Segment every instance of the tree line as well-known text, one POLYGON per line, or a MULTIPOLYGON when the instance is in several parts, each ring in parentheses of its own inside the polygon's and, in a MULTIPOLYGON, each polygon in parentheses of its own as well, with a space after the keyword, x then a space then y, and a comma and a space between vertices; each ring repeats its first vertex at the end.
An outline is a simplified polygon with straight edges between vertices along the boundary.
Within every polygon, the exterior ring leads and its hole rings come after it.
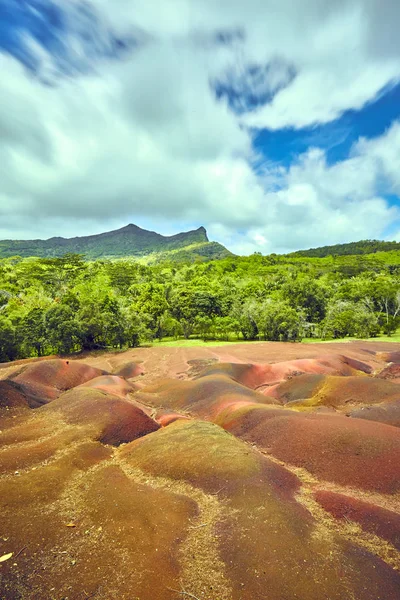
POLYGON ((85 350, 132 347, 165 337, 186 338, 194 336, 204 339, 294 341, 309 337, 331 339, 349 336, 364 338, 393 333, 400 324, 400 253, 390 252, 384 258, 367 256, 312 258, 254 254, 248 257, 229 257, 224 259, 190 264, 166 262, 150 266, 133 259, 85 261, 81 255, 68 254, 61 258, 28 258, 14 257, 0 260, 0 361, 57 353, 64 354, 85 350))

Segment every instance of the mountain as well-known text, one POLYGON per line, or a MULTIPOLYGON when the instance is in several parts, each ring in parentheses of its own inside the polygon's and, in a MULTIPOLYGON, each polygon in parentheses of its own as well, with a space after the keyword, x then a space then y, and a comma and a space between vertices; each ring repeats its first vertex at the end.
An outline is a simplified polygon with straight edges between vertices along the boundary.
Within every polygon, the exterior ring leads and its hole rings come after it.
POLYGON ((181 260, 222 258, 232 254, 223 246, 215 242, 209 242, 206 231, 204 227, 170 236, 164 236, 155 232, 143 229, 133 224, 130 224, 120 229, 95 235, 71 238, 55 237, 45 240, 6 240, 0 241, 0 258, 15 256, 59 257, 69 253, 83 254, 88 259, 129 257, 128 256, 142 257, 150 256, 155 260, 160 257, 164 259, 181 260))
POLYGON ((387 252, 395 250, 400 250, 400 242, 393 241, 365 240, 360 240, 362 241, 320 247, 297 251, 289 254, 288 256, 297 257, 320 257, 320 258, 333 255, 339 256, 352 255, 359 255, 370 254, 380 252, 387 252))

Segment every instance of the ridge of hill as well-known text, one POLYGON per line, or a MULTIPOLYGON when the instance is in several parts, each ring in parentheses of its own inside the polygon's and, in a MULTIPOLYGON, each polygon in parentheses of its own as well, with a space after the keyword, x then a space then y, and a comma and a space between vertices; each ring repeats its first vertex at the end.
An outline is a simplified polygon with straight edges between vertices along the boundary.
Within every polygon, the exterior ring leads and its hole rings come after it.
POLYGON ((288 254, 288 256, 295 257, 310 257, 321 258, 334 255, 338 256, 355 255, 360 255, 373 254, 379 252, 389 252, 395 250, 400 250, 400 242, 392 241, 368 240, 359 240, 361 241, 313 248, 305 250, 299 250, 288 254))
POLYGON ((55 237, 45 240, 38 239, 32 240, 0 240, 0 258, 4 258, 17 255, 24 257, 35 256, 43 258, 50 258, 59 257, 68 253, 83 254, 87 259, 114 258, 133 256, 142 257, 151 255, 154 259, 160 255, 165 259, 180 260, 180 252, 190 258, 208 259, 225 257, 231 254, 224 246, 215 242, 210 242, 204 227, 170 236, 164 236, 155 232, 143 229, 133 224, 130 224, 119 229, 94 235, 69 238, 55 237))

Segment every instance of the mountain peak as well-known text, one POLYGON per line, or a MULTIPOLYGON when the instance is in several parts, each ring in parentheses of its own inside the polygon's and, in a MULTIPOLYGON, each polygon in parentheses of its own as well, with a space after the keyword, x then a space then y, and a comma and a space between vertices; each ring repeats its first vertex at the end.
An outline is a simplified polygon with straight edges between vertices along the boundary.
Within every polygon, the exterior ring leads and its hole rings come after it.
POLYGON ((129 224, 119 229, 94 235, 70 238, 55 237, 45 240, 12 240, 0 241, 0 257, 16 256, 59 257, 67 253, 76 253, 85 255, 87 259, 129 257, 141 257, 151 255, 165 256, 166 259, 178 252, 191 253, 206 258, 219 258, 231 254, 224 247, 217 243, 209 242, 206 229, 202 226, 197 229, 168 236, 143 229, 133 223, 129 224))
POLYGON ((209 238, 208 237, 207 232, 204 226, 200 226, 196 231, 203 235, 204 235, 205 241, 208 242, 209 242, 209 238))

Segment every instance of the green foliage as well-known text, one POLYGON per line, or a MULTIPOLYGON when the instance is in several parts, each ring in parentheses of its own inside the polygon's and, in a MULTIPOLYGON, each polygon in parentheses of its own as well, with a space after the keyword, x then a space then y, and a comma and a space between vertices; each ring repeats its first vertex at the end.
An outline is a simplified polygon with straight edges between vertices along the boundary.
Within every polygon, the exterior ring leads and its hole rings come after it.
POLYGON ((15 258, 0 259, 0 360, 5 361, 27 356, 77 352, 83 349, 133 347, 156 339, 185 337, 188 341, 193 335, 206 341, 250 340, 293 341, 312 336, 320 336, 326 339, 375 336, 382 332, 390 336, 400 324, 400 252, 391 250, 370 255, 342 256, 319 258, 254 254, 248 257, 228 256, 220 260, 179 263, 169 260, 159 264, 145 265, 133 259, 85 261, 78 253, 58 258, 15 258))
POLYGON ((39 356, 43 356, 47 343, 47 331, 45 321, 45 313, 44 309, 38 307, 36 308, 32 308, 24 317, 18 327, 19 335, 23 341, 22 344, 25 351, 28 355, 33 351, 39 356))
POLYGON ((291 278, 283 284, 281 288, 282 295, 287 301, 292 308, 303 311, 305 319, 310 322, 318 322, 325 317, 327 290, 317 281, 307 276, 291 278))
POLYGON ((400 317, 398 316, 395 317, 391 315, 387 316, 382 314, 378 316, 378 328, 380 324, 383 333, 388 336, 392 336, 400 326, 400 317))
POLYGON ((45 324, 48 335, 49 344, 60 353, 69 353, 74 351, 79 344, 81 337, 81 332, 79 324, 75 317, 73 309, 66 304, 54 304, 45 312, 45 324))
POLYGON ((304 257, 325 257, 329 256, 358 255, 372 254, 378 252, 387 251, 400 250, 400 243, 395 241, 361 240, 361 241, 322 247, 298 251, 291 254, 291 256, 304 257))
POLYGON ((68 239, 57 237, 46 240, 0 240, 0 257, 13 257, 17 255, 24 257, 36 256, 48 261, 41 264, 44 277, 51 277, 53 268, 67 265, 69 270, 79 269, 83 254, 89 259, 111 258, 135 256, 139 257, 150 256, 152 261, 169 260, 180 262, 195 260, 201 261, 228 256, 230 252, 220 244, 208 241, 206 230, 203 228, 166 237, 151 231, 145 230, 131 224, 118 230, 90 236, 72 238, 68 239))
POLYGON ((171 316, 170 311, 166 310, 160 319, 159 324, 159 333, 158 337, 160 340, 164 337, 173 337, 177 339, 183 335, 183 328, 178 320, 171 316))
POLYGON ((257 338, 259 332, 257 324, 258 310, 258 306, 257 301, 253 299, 248 299, 244 303, 239 300, 235 302, 232 308, 231 315, 233 319, 237 322, 240 332, 245 340, 253 340, 257 338))
POLYGON ((264 340, 277 341, 294 341, 301 338, 302 325, 304 317, 302 312, 291 307, 289 303, 285 301, 280 301, 269 298, 259 305, 256 315, 256 322, 259 333, 264 340))
POLYGON ((357 304, 347 301, 340 300, 331 304, 328 309, 326 318, 322 324, 322 338, 342 338, 348 336, 363 338, 367 338, 372 336, 376 336, 379 332, 378 320, 377 315, 372 312, 370 308, 362 303, 357 304))
POLYGON ((18 357, 18 346, 16 340, 15 333, 15 328, 10 320, 0 315, 0 362, 4 362, 13 360, 18 357))

